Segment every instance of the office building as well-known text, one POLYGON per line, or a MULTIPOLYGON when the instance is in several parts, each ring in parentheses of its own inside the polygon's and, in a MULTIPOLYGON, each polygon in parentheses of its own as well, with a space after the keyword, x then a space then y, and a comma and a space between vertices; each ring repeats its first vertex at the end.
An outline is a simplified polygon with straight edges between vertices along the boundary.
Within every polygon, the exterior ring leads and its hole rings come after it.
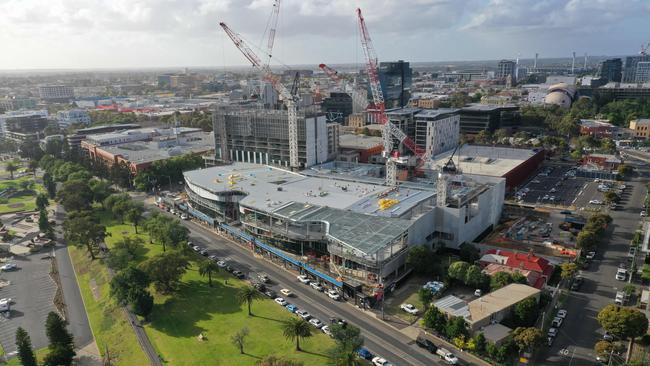
POLYGON ((440 109, 431 110, 425 109, 420 111, 414 115, 416 128, 415 135, 415 143, 419 146, 425 148, 429 156, 433 156, 452 149, 457 146, 460 138, 460 118, 459 109, 442 108, 440 109))
POLYGON ((0 113, 3 113, 7 111, 14 111, 24 109, 32 109, 36 107, 36 100, 32 98, 0 98, 0 113))
POLYGON ((645 61, 641 62, 637 62, 637 66, 635 78, 635 82, 640 83, 646 83, 650 82, 650 61, 645 61))
POLYGON ((326 124, 327 130, 327 146, 328 156, 327 160, 335 160, 337 156, 339 149, 339 144, 340 130, 341 124, 333 122, 326 124))
POLYGON ((379 69, 379 78, 384 97, 385 105, 387 109, 407 106, 411 95, 412 77, 412 70, 409 63, 401 60, 394 62, 380 62, 379 69))
POLYGON ((353 113, 353 106, 352 97, 348 93, 338 92, 332 92, 329 97, 322 100, 321 109, 325 114, 328 122, 336 122, 344 125, 349 115, 353 113))
POLYGON ((625 58, 625 62, 624 66, 622 83, 635 83, 639 82, 636 77, 637 71, 638 63, 643 62, 650 62, 650 55, 638 55, 634 56, 629 56, 625 58))
POLYGON ((650 119, 636 119, 630 121, 629 126, 630 130, 632 130, 634 138, 646 140, 650 139, 650 119))
POLYGON ((132 129, 137 129, 141 126, 137 124, 116 124, 114 125, 97 126, 83 129, 76 130, 73 134, 68 135, 66 138, 71 149, 76 149, 80 147, 81 143, 87 136, 112 132, 121 131, 132 129))
POLYGON ((460 129, 462 134, 476 134, 482 131, 492 132, 500 128, 505 128, 515 126, 519 121, 519 107, 512 105, 495 105, 471 104, 460 109, 460 129))
POLYGON ((46 85, 44 86, 39 86, 39 95, 42 100, 53 101, 57 101, 61 102, 68 101, 74 98, 74 92, 73 88, 69 86, 59 85, 46 85))
MULTIPOLYGON (((213 114, 213 124, 215 133, 216 161, 235 161, 257 163, 289 167, 289 143, 288 120, 287 112, 278 110, 256 110, 230 111, 223 109, 216 109, 213 114)), ((327 161, 330 154, 328 150, 328 132, 325 114, 298 112, 298 149, 299 161, 302 167, 307 167, 327 161)))
POLYGON ((35 141, 39 140, 42 135, 42 132, 49 122, 48 118, 48 114, 46 110, 42 110, 38 111, 14 111, 5 113, 0 115, 0 135, 5 138, 17 141, 33 140, 35 141))
POLYGON ((599 71, 599 76, 608 80, 606 81, 617 82, 621 82, 622 78, 622 74, 623 66, 622 61, 620 58, 610 59, 604 61, 600 64, 599 71))
POLYGON ((500 60, 497 66, 496 78, 506 81, 509 76, 511 78, 511 82, 513 85, 516 84, 516 71, 517 65, 515 61, 509 60, 500 60))
POLYGON ((74 109, 70 110, 57 111, 57 121, 60 128, 67 128, 71 125, 75 124, 80 125, 90 125, 91 121, 90 117, 87 111, 80 109, 74 109))
POLYGON ((581 95, 586 91, 590 91, 596 100, 600 99, 608 101, 616 100, 635 99, 650 99, 650 83, 639 84, 635 83, 609 83, 605 85, 594 89, 580 90, 581 95))

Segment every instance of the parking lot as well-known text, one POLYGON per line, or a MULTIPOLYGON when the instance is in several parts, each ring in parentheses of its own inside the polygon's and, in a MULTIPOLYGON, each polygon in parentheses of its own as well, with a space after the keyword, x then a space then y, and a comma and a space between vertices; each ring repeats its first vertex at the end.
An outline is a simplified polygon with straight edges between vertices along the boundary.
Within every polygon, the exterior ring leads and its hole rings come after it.
POLYGON ((569 172, 575 168, 567 165, 549 165, 542 168, 535 177, 531 178, 525 185, 519 188, 516 198, 520 198, 518 202, 532 204, 543 204, 565 206, 571 206, 587 182, 592 181, 588 178, 578 177, 569 172))
POLYGON ((0 298, 9 298, 13 299, 9 317, 0 316, 0 343, 7 354, 15 351, 15 332, 18 327, 22 327, 29 333, 34 350, 48 346, 44 325, 48 313, 56 310, 53 302, 57 286, 50 276, 51 261, 48 254, 42 252, 25 256, 17 256, 7 262, 18 264, 18 269, 0 273, 0 280, 9 281, 9 285, 0 289, 0 298))

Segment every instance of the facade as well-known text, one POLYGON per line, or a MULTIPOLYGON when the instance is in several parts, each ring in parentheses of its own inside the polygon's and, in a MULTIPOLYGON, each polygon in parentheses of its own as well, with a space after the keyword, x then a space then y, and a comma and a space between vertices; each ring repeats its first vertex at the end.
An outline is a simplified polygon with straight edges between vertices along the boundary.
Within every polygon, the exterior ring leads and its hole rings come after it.
POLYGON ((601 170, 613 170, 617 169, 622 162, 619 158, 613 155, 607 154, 591 154, 583 157, 582 160, 582 165, 594 167, 601 170))
POLYGON ((335 162, 320 165, 298 173, 263 165, 241 163, 198 170, 184 173, 189 205, 217 222, 240 226, 246 233, 284 251, 298 255, 311 257, 329 273, 368 285, 386 284, 406 273, 406 256, 410 245, 437 245, 442 242, 449 247, 458 247, 462 242, 471 241, 498 222, 503 201, 503 180, 466 177, 463 189, 450 183, 450 201, 437 206, 436 191, 431 185, 405 184, 395 187, 383 186, 381 178, 368 175, 379 167, 335 162))
POLYGON ((383 143, 381 137, 350 134, 341 134, 339 137, 339 149, 340 149, 337 160, 342 161, 364 163, 371 163, 379 159, 383 150, 383 143))
POLYGON ((89 125, 91 121, 90 117, 87 111, 80 109, 74 109, 70 110, 66 110, 57 112, 57 121, 60 128, 66 128, 73 124, 89 125))
POLYGON ((623 66, 622 61, 619 57, 614 59, 609 59, 604 61, 600 64, 599 71, 599 76, 608 80, 612 82, 621 82, 622 78, 622 74, 623 66))
MULTIPOLYGON (((219 109, 213 113, 213 124, 215 133, 216 159, 223 162, 236 161, 265 164, 289 167, 289 157, 288 117, 286 111, 272 110, 260 110, 230 111, 219 109)), ((330 153, 328 149, 328 129, 325 115, 298 113, 298 138, 299 160, 302 167, 308 167, 328 160, 330 153)))
POLYGON ((24 109, 32 109, 36 107, 36 100, 32 98, 0 98, 0 113, 3 113, 7 111, 14 111, 24 109))
POLYGON ((335 160, 337 156, 339 148, 340 124, 336 123, 327 123, 327 140, 328 160, 335 160))
POLYGON ((338 92, 332 92, 328 98, 323 99, 321 105, 321 109, 326 115, 328 122, 336 122, 342 124, 348 119, 348 116, 352 114, 353 108, 352 97, 348 93, 338 92))
POLYGON ((407 106, 410 99, 412 82, 412 70, 409 63, 401 60, 394 62, 380 62, 379 69, 379 77, 381 86, 384 96, 385 104, 386 108, 395 108, 407 106))
POLYGON ((650 119, 637 119, 630 121, 629 127, 633 132, 633 137, 640 139, 644 139, 645 140, 650 139, 650 119))
POLYGON ((635 82, 640 83, 646 83, 650 82, 650 61, 645 61, 641 62, 637 62, 637 66, 635 78, 635 82))
POLYGON ((48 85, 44 86, 39 86, 39 94, 40 98, 44 100, 57 101, 68 101, 74 98, 74 92, 73 88, 69 86, 59 85, 48 85))
POLYGON ((639 84, 635 83, 609 83, 601 87, 592 90, 595 99, 612 100, 641 99, 650 99, 650 83, 639 84))
POLYGON ((497 66, 496 78, 500 79, 505 80, 509 77, 511 78, 512 84, 516 84, 516 71, 517 65, 515 61, 509 60, 500 60, 497 66))
POLYGON ((416 128, 415 135, 415 143, 419 146, 425 147, 427 154, 433 156, 452 149, 457 146, 460 138, 460 118, 459 109, 444 108, 433 110, 422 110, 414 115, 416 128))
POLYGON ((87 136, 97 134, 107 133, 132 129, 137 129, 141 126, 137 124, 117 124, 115 125, 97 126, 78 130, 73 134, 68 135, 66 138, 71 149, 76 149, 80 147, 81 143, 87 136))
POLYGON ((11 139, 17 141, 23 141, 32 139, 36 141, 40 138, 40 134, 45 128, 49 122, 48 119, 48 114, 46 110, 41 110, 39 111, 14 111, 0 114, 0 135, 5 138, 11 139))
POLYGON ((367 125, 368 124, 367 119, 367 113, 363 112, 359 112, 361 113, 356 113, 349 115, 347 123, 348 126, 356 128, 361 128, 367 125))
POLYGON ((499 128, 504 128, 516 125, 519 120, 519 108, 514 105, 495 105, 471 104, 460 109, 460 132, 466 134, 476 134, 482 131, 487 131, 492 132, 499 128))
POLYGON ((589 135, 593 136, 597 138, 611 138, 616 135, 617 127, 613 125, 606 120, 580 119, 580 135, 589 135))
POLYGON ((638 55, 634 56, 629 56, 625 58, 624 68, 622 82, 625 83, 638 83, 637 76, 638 64, 641 62, 650 62, 650 55, 638 55))

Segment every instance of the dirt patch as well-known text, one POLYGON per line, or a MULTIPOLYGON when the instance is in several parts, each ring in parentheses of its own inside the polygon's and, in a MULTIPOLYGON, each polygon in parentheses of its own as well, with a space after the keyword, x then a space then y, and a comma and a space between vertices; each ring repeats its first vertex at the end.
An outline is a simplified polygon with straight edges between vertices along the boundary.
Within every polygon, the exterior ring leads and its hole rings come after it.
POLYGON ((50 276, 57 285, 57 289, 54 297, 53 302, 60 314, 63 314, 64 319, 67 319, 67 310, 62 291, 62 288, 56 260, 51 260, 51 267, 50 276))
POLYGON ((89 282, 90 288, 94 298, 97 302, 100 299, 101 295, 99 291, 99 288, 94 278, 91 278, 89 282))

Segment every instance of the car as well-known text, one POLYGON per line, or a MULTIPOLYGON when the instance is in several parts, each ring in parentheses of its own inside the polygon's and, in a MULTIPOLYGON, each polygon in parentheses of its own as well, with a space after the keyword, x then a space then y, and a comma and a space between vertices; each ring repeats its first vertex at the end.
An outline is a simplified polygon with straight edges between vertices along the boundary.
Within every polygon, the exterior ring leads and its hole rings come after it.
POLYGON ((550 328, 547 335, 550 337, 556 337, 558 333, 558 329, 556 328, 550 328))
POLYGON ((217 266, 221 268, 223 268, 227 266, 226 262, 222 260, 218 260, 220 261, 217 261, 217 266))
POLYGON ((568 313, 567 310, 563 309, 559 309, 556 315, 558 318, 565 319, 568 313))
POLYGON ((411 304, 401 304, 400 307, 402 310, 408 313, 413 315, 417 315, 419 311, 416 307, 411 304))
POLYGON ((551 347, 555 338, 553 337, 547 337, 546 343, 548 347, 551 347))
POLYGON ((619 208, 618 207, 617 205, 613 203, 614 204, 610 204, 609 207, 610 210, 615 211, 619 208))
POLYGON ((379 356, 372 358, 372 364, 375 366, 393 366, 388 361, 381 357, 377 357, 379 356))
POLYGON ((207 258, 213 261, 218 261, 218 257, 215 255, 211 255, 207 258))
POLYGON ((334 317, 330 317, 330 319, 329 319, 331 324, 336 324, 340 325, 344 328, 348 327, 347 326, 347 321, 341 318, 334 317))
POLYGON ((432 342, 428 339, 427 339, 420 335, 416 339, 416 345, 427 350, 432 353, 435 353, 438 347, 432 342))
POLYGON ((194 246, 193 242, 189 241, 188 240, 187 245, 188 247, 193 248, 194 246))
POLYGON ((628 254, 628 256, 634 257, 636 253, 636 248, 634 247, 630 247, 628 254))
POLYGON ((319 329, 323 327, 324 325, 320 320, 316 318, 313 318, 309 320, 309 323, 315 327, 319 329))
POLYGON ((541 180, 535 179, 530 182, 536 184, 542 183, 539 181, 541 180))
POLYGON ((360 347, 360 348, 356 350, 356 353, 362 358, 366 360, 368 360, 372 359, 373 355, 371 352, 364 347, 360 347))
POLYGON ((595 258, 596 252, 594 251, 591 251, 587 252, 587 253, 585 257, 586 259, 591 260, 595 258))
POLYGON ((318 291, 323 291, 323 287, 317 282, 311 282, 310 285, 312 288, 318 291))
POLYGON ((280 294, 281 293, 285 296, 289 297, 293 296, 293 293, 288 289, 284 288, 280 290, 280 294))
POLYGON ((258 275, 258 279, 264 283, 269 283, 270 281, 268 275, 262 273, 258 275))
POLYGON ((189 218, 189 216, 188 215, 183 213, 183 214, 180 215, 180 218, 183 220, 188 220, 189 218))
POLYGON ((238 270, 236 270, 232 272, 233 275, 238 278, 241 279, 245 278, 245 274, 242 272, 238 270))
POLYGON ((295 313, 298 309, 299 308, 295 305, 291 304, 287 304, 285 307, 287 310, 293 313, 295 313))
POLYGON ((647 215, 646 211, 641 211, 640 213, 640 217, 646 217, 647 215))
POLYGON ((439 348, 436 350, 436 354, 446 361, 447 363, 452 364, 457 364, 458 362, 458 358, 452 353, 448 350, 444 348, 439 348))
POLYGON ((327 293, 328 297, 329 297, 334 300, 338 301, 340 298, 340 297, 339 293, 335 290, 328 290, 327 293))
POLYGON ((309 278, 305 275, 298 275, 297 278, 301 283, 305 284, 309 284, 311 282, 309 278))
POLYGON ((286 306, 287 304, 286 300, 281 297, 277 297, 279 298, 275 298, 274 301, 278 304, 282 306, 286 306))
POLYGON ((588 260, 584 260, 581 265, 581 268, 585 270, 589 268, 591 262, 588 260))
POLYGON ((209 254, 209 252, 205 249, 204 249, 199 252, 202 256, 208 256, 209 254))
POLYGON ((563 322, 563 318, 557 317, 555 317, 552 322, 552 326, 556 328, 560 328, 563 322))
POLYGON ((608 341, 610 342, 614 340, 614 336, 609 333, 610 332, 605 332, 602 338, 603 340, 608 341))
POLYGON ((276 292, 272 290, 268 289, 263 293, 268 297, 271 298, 276 298, 276 292))
POLYGON ((622 190, 624 190, 628 187, 624 184, 620 184, 618 188, 622 190))
POLYGON ((255 289, 261 292, 267 291, 266 290, 266 288, 265 284, 261 283, 254 283, 253 286, 255 289))
POLYGON ((551 196, 550 196, 549 200, 551 201, 555 201, 556 197, 553 195, 551 196))
POLYGON ((577 276, 576 276, 572 284, 571 285, 571 290, 576 291, 578 291, 582 285, 584 281, 583 277, 577 276))
POLYGON ((625 302, 625 294, 621 291, 620 291, 616 293, 615 299, 614 303, 620 306, 623 306, 625 302))
POLYGON ((619 268, 615 276, 615 279, 621 281, 625 281, 627 276, 627 270, 620 268, 619 268))
POLYGON ((329 327, 329 326, 326 325, 321 328, 321 330, 322 332, 331 337, 333 337, 333 335, 329 327))
POLYGON ((593 199, 589 201, 589 204, 598 205, 602 205, 603 203, 602 201, 593 199))
POLYGON ((199 252, 204 249, 197 245, 194 246, 192 248, 195 252, 199 252))
POLYGON ((567 210, 563 210, 559 212, 561 213, 559 214, 568 215, 572 215, 572 211, 567 210))
POLYGON ((297 310, 295 313, 305 320, 309 320, 311 317, 311 315, 305 310, 297 310))
POLYGON ((547 200, 551 197, 548 195, 544 195, 542 199, 543 200, 547 200))
POLYGON ((557 192, 557 189, 555 188, 551 188, 549 192, 553 193, 557 192))
POLYGON ((173 208, 168 211, 172 214, 176 214, 177 211, 173 208))
POLYGON ((7 263, 1 266, 0 265, 0 270, 5 271, 9 271, 17 269, 17 264, 13 263, 7 263))
POLYGON ((479 297, 483 296, 482 295, 482 290, 480 289, 476 289, 474 293, 474 296, 479 297))

